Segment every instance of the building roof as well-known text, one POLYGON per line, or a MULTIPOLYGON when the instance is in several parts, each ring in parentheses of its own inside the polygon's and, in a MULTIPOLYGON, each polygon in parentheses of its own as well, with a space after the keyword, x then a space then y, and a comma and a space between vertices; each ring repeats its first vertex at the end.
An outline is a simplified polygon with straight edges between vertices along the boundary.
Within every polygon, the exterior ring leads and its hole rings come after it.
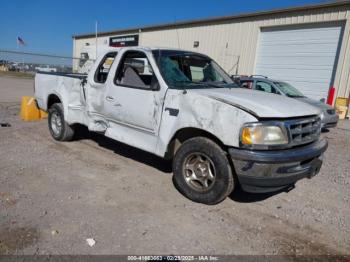
MULTIPOLYGON (((241 14, 224 16, 207 18, 205 19, 200 19, 181 21, 173 23, 158 24, 154 25, 135 27, 121 29, 109 31, 99 32, 97 36, 105 36, 122 34, 126 34, 137 33, 141 31, 147 31, 164 29, 173 27, 177 27, 193 25, 198 25, 211 23, 218 22, 226 22, 230 20, 240 19, 245 18, 250 18, 268 15, 281 14, 281 13, 302 11, 309 10, 316 10, 318 9, 336 7, 350 5, 350 0, 345 0, 343 1, 339 1, 319 4, 313 5, 308 5, 279 9, 275 9, 266 11, 262 11, 250 13, 245 13, 241 14)), ((95 33, 86 33, 88 34, 73 35, 72 38, 77 39, 95 37, 95 33)))

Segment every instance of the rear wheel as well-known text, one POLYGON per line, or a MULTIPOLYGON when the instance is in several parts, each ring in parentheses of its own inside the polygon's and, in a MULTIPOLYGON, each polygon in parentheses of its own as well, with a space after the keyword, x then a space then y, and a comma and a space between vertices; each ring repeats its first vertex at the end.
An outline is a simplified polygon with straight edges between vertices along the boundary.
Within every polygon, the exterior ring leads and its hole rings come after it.
POLYGON ((71 141, 74 135, 74 131, 73 127, 69 125, 65 122, 64 115, 63 107, 61 103, 54 103, 50 108, 48 112, 48 124, 50 132, 53 138, 58 141, 71 141))
POLYGON ((216 204, 224 200, 232 191, 234 187, 234 181, 231 168, 225 152, 215 143, 211 140, 203 137, 199 137, 190 139, 183 143, 177 152, 174 158, 173 163, 174 181, 175 185, 182 194, 193 201, 208 204, 216 204))

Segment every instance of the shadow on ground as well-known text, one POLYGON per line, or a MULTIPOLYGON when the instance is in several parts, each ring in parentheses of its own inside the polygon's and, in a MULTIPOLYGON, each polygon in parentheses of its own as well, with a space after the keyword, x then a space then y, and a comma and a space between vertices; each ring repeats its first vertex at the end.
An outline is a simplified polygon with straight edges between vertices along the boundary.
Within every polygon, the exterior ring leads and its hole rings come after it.
MULTIPOLYGON (((74 140, 83 140, 90 139, 96 142, 100 146, 122 156, 133 160, 153 167, 162 172, 167 173, 172 173, 172 165, 171 160, 166 160, 162 158, 137 148, 127 145, 106 137, 100 134, 92 132, 89 132, 87 128, 83 126, 77 126, 77 134, 74 140)), ((270 193, 261 193, 257 194, 253 193, 248 193, 243 191, 239 185, 228 198, 236 202, 246 203, 250 203, 263 201, 276 195, 286 191, 285 189, 270 193)))
POLYGON ((82 126, 77 126, 78 130, 77 134, 75 138, 76 141, 90 139, 96 142, 100 146, 113 152, 124 157, 140 162, 153 167, 165 173, 172 173, 172 166, 171 161, 162 158, 142 150, 122 143, 109 138, 97 133, 89 132, 87 128, 82 126))
POLYGON ((269 193, 252 193, 244 192, 239 185, 232 193, 229 197, 232 200, 236 202, 245 203, 247 203, 260 202, 272 197, 281 193, 290 191, 293 187, 288 189, 284 189, 269 193))

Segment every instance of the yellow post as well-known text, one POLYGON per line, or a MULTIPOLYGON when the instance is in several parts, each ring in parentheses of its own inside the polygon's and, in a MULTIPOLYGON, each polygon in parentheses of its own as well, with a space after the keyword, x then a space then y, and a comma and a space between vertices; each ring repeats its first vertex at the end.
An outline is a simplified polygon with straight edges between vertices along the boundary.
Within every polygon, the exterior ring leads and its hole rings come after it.
POLYGON ((20 115, 22 120, 27 121, 32 121, 39 120, 41 119, 40 112, 36 104, 34 97, 24 96, 23 98, 22 96, 21 111, 20 115))

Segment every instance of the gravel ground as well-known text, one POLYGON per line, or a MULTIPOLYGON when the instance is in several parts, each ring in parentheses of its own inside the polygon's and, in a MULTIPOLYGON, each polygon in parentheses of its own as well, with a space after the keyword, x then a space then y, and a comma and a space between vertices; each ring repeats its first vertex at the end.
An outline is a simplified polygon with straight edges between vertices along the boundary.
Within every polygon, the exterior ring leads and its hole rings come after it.
POLYGON ((337 128, 323 134, 330 141, 321 172, 316 177, 299 181, 292 191, 273 194, 255 195, 238 191, 219 205, 210 206, 194 203, 184 198, 174 187, 169 163, 152 155, 95 134, 84 133, 78 140, 67 143, 57 143, 50 137, 46 121, 24 122, 19 120, 19 96, 30 94, 33 80, 0 78, 0 123, 9 123, 11 127, 0 127, 0 254, 196 254, 278 254, 289 255, 350 254, 350 181, 349 177, 350 157, 350 121, 342 121, 337 128), (97 243, 92 247, 86 243, 86 238, 93 238, 97 243))

